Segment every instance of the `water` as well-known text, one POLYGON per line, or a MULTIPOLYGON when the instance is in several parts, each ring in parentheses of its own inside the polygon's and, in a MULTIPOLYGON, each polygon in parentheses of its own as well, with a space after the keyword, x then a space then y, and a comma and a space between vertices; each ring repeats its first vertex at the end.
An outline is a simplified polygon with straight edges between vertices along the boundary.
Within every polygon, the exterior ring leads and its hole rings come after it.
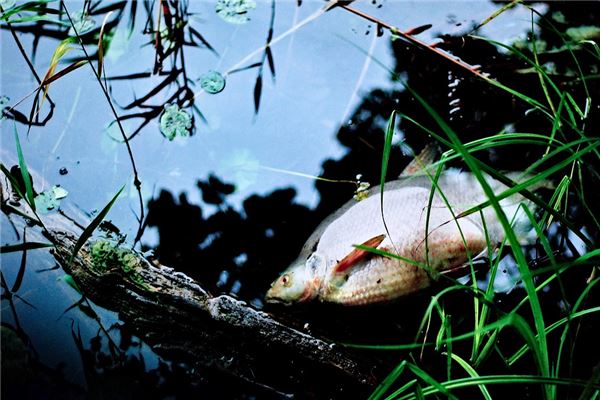
MULTIPOLYGON (((338 7, 317 17, 322 1, 277 1, 273 21, 273 75, 264 51, 273 11, 270 2, 260 1, 247 13, 248 23, 233 24, 216 15, 214 2, 193 1, 181 4, 189 13, 187 21, 216 51, 201 47, 184 47, 178 58, 165 58, 162 71, 185 66, 186 75, 176 78, 180 88, 188 78, 189 97, 179 96, 180 106, 194 118, 193 135, 169 141, 160 131, 160 117, 164 104, 172 102, 178 86, 172 85, 150 97, 145 104, 155 108, 124 107, 147 94, 165 79, 165 74, 109 81, 111 100, 120 116, 150 111, 156 115, 147 121, 136 117, 122 122, 128 135, 147 122, 130 142, 138 173, 147 225, 136 247, 143 251, 152 250, 162 263, 181 269, 215 293, 232 293, 260 308, 269 281, 291 261, 316 223, 354 194, 354 184, 315 182, 310 175, 340 180, 379 182, 381 143, 391 109, 399 105, 419 121, 428 120, 426 114, 390 75, 389 68, 399 73, 438 110, 462 129, 464 141, 491 134, 516 121, 528 127, 536 116, 524 121, 511 114, 510 106, 501 110, 488 106, 495 93, 450 74, 444 62, 398 42, 391 46, 389 31, 379 37, 376 25, 338 7), (210 71, 219 71, 227 80, 223 91, 214 95, 202 90, 199 79, 210 71), (231 71, 262 61, 262 66, 238 72, 231 71), (258 74, 262 77, 259 102, 257 88, 258 74), (187 107, 191 97, 199 112, 187 107)), ((49 85, 49 97, 42 106, 41 117, 47 116, 51 100, 55 105, 52 117, 42 126, 15 125, 38 193, 58 184, 70 192, 60 206, 85 225, 108 203, 122 185, 126 188, 107 217, 132 244, 139 229, 140 206, 130 159, 106 98, 87 64, 49 85)), ((85 385, 84 367, 71 330, 80 330, 84 347, 89 348, 100 326, 75 308, 62 313, 82 296, 63 281, 64 273, 45 250, 28 251, 26 275, 18 294, 36 308, 15 299, 16 313, 42 363, 53 369, 62 362, 63 379, 76 385, 85 385)), ((431 23, 432 27, 418 36, 426 43, 438 41, 438 35, 464 35, 499 8, 491 2, 451 2, 372 1, 351 6, 404 30, 431 23)), ((151 72, 157 55, 150 36, 142 33, 147 20, 156 22, 156 5, 149 15, 139 1, 132 34, 127 31, 132 6, 116 7, 109 20, 115 22, 114 37, 103 63, 107 78, 151 72)), ((8 104, 27 117, 34 97, 25 97, 38 86, 6 25, 2 24, 2 82, 0 94, 9 98, 8 104)), ((59 40, 65 38, 69 29, 15 22, 14 29, 40 77, 45 75, 59 40)), ((525 40, 531 27, 531 12, 517 6, 482 27, 476 34, 502 42, 525 40)), ((411 157, 403 155, 402 146, 419 147, 429 140, 423 133, 402 121, 390 166, 390 176, 396 175, 411 157)), ((135 360, 142 354, 146 364, 137 370, 175 379, 181 371, 175 363, 167 369, 149 347, 141 344, 128 350, 135 360)), ((9 168, 17 162, 12 120, 2 120, 2 163, 9 168)), ((16 280, 22 253, 2 254, 2 272, 9 286, 16 280)), ((501 152, 488 155, 498 169, 519 169, 528 166, 526 158, 512 159, 501 152)), ((448 46, 467 61, 489 55, 473 48, 457 46, 450 37, 448 46)), ((211 392, 227 379, 206 371, 207 381, 194 390, 211 392)), ((3 245, 20 242, 3 213, 1 240, 3 245)), ((116 313, 95 307, 105 328, 120 321, 116 313)), ((2 303, 2 321, 11 326, 17 324, 7 302, 2 303)), ((91 12, 98 29, 107 13, 91 12)), ((83 57, 76 44, 65 59, 83 57)), ((80 10, 84 3, 67 2, 69 12, 80 10)), ((95 38, 85 45, 90 53, 96 53, 95 38)), ((263 393, 250 385, 240 390, 252 394, 263 393)), ((324 323, 325 316, 303 316, 324 323)), ((504 70, 491 66, 491 72, 501 76, 504 70)), ((341 331, 339 337, 352 338, 351 332, 341 331)), ((191 39, 190 30, 184 29, 186 41, 191 39)), ((109 351, 105 338, 100 349, 109 351)), ((364 338, 369 332, 362 332, 354 337, 364 338)), ((543 14, 548 6, 538 5, 543 14)))

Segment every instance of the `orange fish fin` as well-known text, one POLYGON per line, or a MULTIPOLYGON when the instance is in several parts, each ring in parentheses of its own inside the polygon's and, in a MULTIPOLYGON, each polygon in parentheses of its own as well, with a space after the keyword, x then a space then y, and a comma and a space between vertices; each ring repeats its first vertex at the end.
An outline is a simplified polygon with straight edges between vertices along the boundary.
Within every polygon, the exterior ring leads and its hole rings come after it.
MULTIPOLYGON (((372 253, 367 250, 357 248, 353 250, 334 266, 333 272, 336 274, 342 273, 365 258, 372 253)), ((372 247, 375 248, 381 244, 385 238, 384 234, 372 238, 362 243, 362 246, 372 247)))
POLYGON ((399 176, 400 178, 412 176, 417 175, 424 175, 426 170, 431 166, 437 157, 438 151, 437 145, 434 143, 428 143, 424 148, 405 168, 399 176))

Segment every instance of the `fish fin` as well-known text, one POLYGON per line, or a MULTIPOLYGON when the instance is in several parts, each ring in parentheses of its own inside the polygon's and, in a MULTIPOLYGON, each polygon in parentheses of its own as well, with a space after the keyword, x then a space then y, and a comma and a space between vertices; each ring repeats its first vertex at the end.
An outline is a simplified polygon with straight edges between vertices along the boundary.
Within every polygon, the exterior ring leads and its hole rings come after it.
POLYGON ((406 177, 424 174, 425 170, 432 164, 437 156, 438 152, 438 146, 434 143, 428 143, 423 149, 404 169, 398 177, 406 177))
MULTIPOLYGON (((338 274, 345 271, 365 258, 372 253, 367 250, 357 248, 353 250, 335 265, 333 269, 334 274, 338 274)), ((381 244, 385 238, 385 233, 374 237, 362 243, 362 246, 372 247, 375 248, 381 244)))

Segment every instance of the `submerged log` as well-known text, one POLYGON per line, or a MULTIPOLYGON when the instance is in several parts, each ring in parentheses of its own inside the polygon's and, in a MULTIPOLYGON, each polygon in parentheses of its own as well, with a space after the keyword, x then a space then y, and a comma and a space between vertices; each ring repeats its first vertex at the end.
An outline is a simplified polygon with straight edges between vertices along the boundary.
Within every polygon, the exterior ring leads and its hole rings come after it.
POLYGON ((122 266, 115 265, 103 271, 94 266, 90 247, 85 245, 71 261, 77 236, 69 232, 50 230, 48 236, 55 244, 53 254, 57 260, 72 277, 86 296, 100 306, 116 311, 129 328, 163 358, 186 363, 192 372, 201 375, 206 368, 215 369, 262 388, 277 396, 299 394, 303 396, 336 397, 361 394, 366 396, 377 381, 374 372, 377 363, 326 340, 308 334, 278 321, 271 315, 255 309, 244 302, 227 295, 212 296, 195 281, 183 274, 138 256, 126 271, 122 266))
MULTIPOLYGON (((272 315, 255 309, 246 303, 227 295, 213 296, 190 277, 171 268, 147 260, 136 252, 127 251, 127 265, 108 265, 101 269, 94 262, 93 251, 94 245, 85 245, 72 257, 78 239, 84 227, 78 222, 87 219, 76 208, 71 207, 65 211, 44 215, 41 233, 54 244, 52 253, 65 272, 71 275, 84 296, 99 306, 117 312, 121 321, 163 359, 187 364, 191 381, 201 382, 207 376, 216 373, 248 384, 260 393, 277 398, 299 395, 303 398, 328 398, 367 397, 387 368, 380 368, 380 362, 310 333, 304 332, 298 323, 282 322, 272 315)), ((28 216, 35 226, 38 219, 24 201, 13 196, 10 184, 6 178, 0 180, 0 196, 3 209, 7 215, 28 216)), ((42 240, 31 229, 28 240, 42 240)), ((25 221, 19 216, 15 216, 15 220, 25 221)))

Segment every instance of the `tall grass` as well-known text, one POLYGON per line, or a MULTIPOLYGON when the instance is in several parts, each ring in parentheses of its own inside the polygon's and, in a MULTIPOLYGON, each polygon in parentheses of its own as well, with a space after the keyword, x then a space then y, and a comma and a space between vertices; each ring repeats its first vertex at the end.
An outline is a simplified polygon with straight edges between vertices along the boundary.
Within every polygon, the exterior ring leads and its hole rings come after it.
MULTIPOLYGON (((435 191, 441 191, 437 184, 442 165, 459 158, 478 181, 489 200, 462 213, 458 217, 479 212, 487 206, 493 209, 504 230, 505 240, 498 248, 510 247, 512 256, 518 268, 523 292, 515 291, 513 296, 524 296, 507 310, 495 299, 494 282, 498 272, 500 257, 494 259, 488 237, 490 265, 487 287, 479 288, 473 273, 471 285, 466 286, 456 282, 432 297, 423 317, 414 342, 395 345, 349 345, 355 347, 387 351, 408 351, 375 390, 369 399, 418 399, 436 395, 446 398, 457 398, 458 389, 477 387, 481 398, 491 399, 496 385, 539 385, 539 396, 547 400, 567 397, 596 398, 600 395, 600 377, 591 371, 589 380, 572 376, 564 367, 565 361, 572 369, 573 353, 569 347, 569 340, 577 342, 578 326, 583 318, 597 315, 600 307, 588 302, 599 281, 596 271, 600 250, 582 229, 570 221, 567 208, 576 202, 589 217, 589 222, 596 230, 600 228, 594 209, 586 200, 586 190, 581 179, 583 169, 592 176, 598 177, 598 171, 586 159, 599 159, 600 138, 591 135, 587 127, 590 105, 598 102, 585 83, 587 79, 573 47, 582 45, 573 43, 547 21, 542 19, 560 39, 572 58, 584 96, 577 99, 570 87, 557 84, 541 63, 537 48, 533 44, 531 57, 514 46, 484 38, 478 38, 505 50, 534 70, 544 101, 536 99, 529 94, 492 79, 485 79, 488 84, 510 94, 544 116, 552 127, 547 133, 531 132, 501 133, 465 142, 424 98, 405 84, 407 89, 435 123, 435 128, 428 128, 397 109, 390 118, 390 125, 395 119, 395 113, 406 122, 413 124, 449 149, 437 164, 439 168, 435 175, 429 175, 435 191), (545 147, 544 158, 533 161, 523 174, 525 178, 518 183, 513 182, 477 158, 477 152, 502 146, 518 146, 524 144, 545 147), (519 243, 518 236, 499 201, 519 192, 542 210, 538 216, 522 203, 521 208, 530 221, 545 259, 544 268, 533 269, 531 261, 519 243), (567 259, 557 257, 558 249, 547 229, 558 223, 580 239, 587 249, 587 253, 567 259), (472 327, 469 331, 445 310, 444 299, 458 290, 472 297, 472 327), (447 359, 444 371, 428 371, 426 363, 415 362, 411 351, 430 346, 447 359), (559 287, 565 309, 562 318, 551 320, 542 293, 552 283, 559 287), (577 267, 579 279, 584 282, 583 289, 572 305, 561 279, 577 267), (556 183, 548 203, 530 191, 538 187, 547 186, 548 179, 556 183), (487 173, 507 184, 508 190, 495 194, 485 177, 487 173), (503 335, 507 329, 517 333, 518 342, 506 343, 503 335), (432 325, 439 327, 434 341, 427 339, 432 325), (457 348, 451 344, 470 340, 470 345, 457 348), (500 374, 490 374, 489 371, 505 371, 500 374)), ((383 180, 392 149, 385 141, 382 174, 383 180)), ((600 52, 588 51, 596 60, 600 62, 600 52)), ((598 345, 578 342, 578 346, 591 346, 597 350, 598 345)))

